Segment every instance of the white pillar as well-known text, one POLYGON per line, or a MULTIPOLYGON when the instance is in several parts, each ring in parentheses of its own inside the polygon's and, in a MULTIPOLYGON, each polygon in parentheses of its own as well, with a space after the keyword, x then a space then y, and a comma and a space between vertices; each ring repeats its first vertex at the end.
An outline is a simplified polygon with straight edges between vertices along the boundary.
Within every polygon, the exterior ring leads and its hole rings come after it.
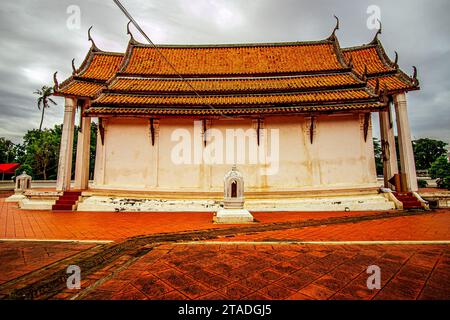
POLYGON ((65 191, 70 190, 72 162, 73 135, 74 131, 74 122, 77 100, 73 98, 65 98, 65 108, 63 128, 62 133, 60 147, 60 153, 58 165, 57 183, 56 186, 57 191, 65 191))
POLYGON ((410 127, 408 118, 406 94, 402 93, 394 96, 394 100, 396 113, 398 137, 399 143, 400 154, 401 172, 406 175, 406 186, 409 191, 418 191, 418 188, 416 172, 415 162, 412 144, 410 127))
POLYGON ((380 112, 379 115, 380 123, 381 141, 381 145, 383 149, 383 161, 384 179, 385 187, 394 187, 387 182, 396 174, 398 174, 397 152, 396 151, 395 139, 394 128, 390 114, 391 110, 389 104, 388 111, 380 112))
POLYGON ((97 134, 96 153, 95 157, 94 174, 94 185, 96 186, 103 185, 104 183, 104 176, 103 155, 104 151, 103 153, 104 146, 101 141, 100 126, 101 119, 99 117, 98 119, 97 134))
POLYGON ((83 117, 82 116, 82 112, 89 106, 89 102, 87 100, 83 106, 82 111, 80 116, 82 118, 80 122, 81 124, 81 130, 78 134, 77 147, 76 161, 75 166, 75 176, 74 189, 79 190, 84 190, 88 189, 89 179, 90 153, 91 127, 91 117, 83 117))
MULTIPOLYGON (((158 188, 159 184, 158 176, 159 174, 159 141, 160 122, 156 119, 153 120, 154 140, 154 145, 149 147, 152 148, 152 169, 153 167, 151 187, 156 188, 154 189, 158 188)), ((151 141, 151 136, 150 139, 151 141)))

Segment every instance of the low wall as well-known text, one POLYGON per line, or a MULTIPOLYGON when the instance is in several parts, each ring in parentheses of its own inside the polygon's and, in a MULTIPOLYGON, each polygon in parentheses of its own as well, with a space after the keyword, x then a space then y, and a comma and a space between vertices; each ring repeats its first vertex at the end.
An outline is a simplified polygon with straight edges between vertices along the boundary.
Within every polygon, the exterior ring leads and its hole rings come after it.
MULTIPOLYGON (((53 188, 57 187, 56 186, 56 180, 33 180, 32 183, 32 189, 53 188)), ((13 181, 0 181, 0 191, 14 191, 15 185, 13 181)), ((74 182, 72 180, 72 187, 74 182)))

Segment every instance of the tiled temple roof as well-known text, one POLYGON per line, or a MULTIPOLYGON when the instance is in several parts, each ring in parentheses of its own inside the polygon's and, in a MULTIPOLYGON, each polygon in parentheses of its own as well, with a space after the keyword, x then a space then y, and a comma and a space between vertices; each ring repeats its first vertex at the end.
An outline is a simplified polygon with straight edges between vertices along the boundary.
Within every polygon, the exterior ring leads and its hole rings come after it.
POLYGON ((68 96, 74 96, 86 98, 93 98, 99 90, 106 87, 106 84, 108 80, 115 76, 123 60, 124 54, 112 52, 105 52, 101 51, 93 44, 86 57, 80 67, 76 69, 73 62, 73 75, 58 86, 57 95, 68 96))
POLYGON ((332 41, 322 41, 324 42, 304 43, 263 44, 224 46, 161 46, 157 49, 151 46, 138 44, 133 46, 127 58, 127 64, 121 69, 119 73, 146 76, 177 76, 177 74, 162 57, 161 52, 176 68, 177 72, 185 76, 198 77, 246 75, 244 76, 261 75, 288 74, 309 73, 341 70, 348 68, 339 60, 332 41))
MULTIPOLYGON (((208 93, 247 93, 254 92, 258 93, 282 91, 296 91, 331 88, 338 87, 358 87, 365 86, 365 83, 359 79, 353 74, 349 72, 348 73, 336 74, 314 75, 300 76, 253 78, 227 78, 189 79, 189 83, 197 92, 208 93)), ((112 81, 108 87, 108 92, 125 93, 162 93, 175 95, 180 94, 192 93, 191 87, 184 80, 178 79, 164 79, 125 77, 118 77, 112 81)))
POLYGON ((92 99, 91 107, 84 114, 93 116, 112 115, 168 115, 185 116, 227 114, 245 115, 278 114, 319 111, 380 110, 387 105, 387 94, 418 89, 418 81, 399 70, 398 65, 389 59, 377 37, 371 44, 342 50, 334 34, 324 41, 262 44, 180 46, 160 45, 156 47, 137 43, 132 36, 125 54, 101 52, 94 44, 82 65, 68 80, 56 87, 58 95, 92 99))
POLYGON ((221 106, 226 105, 237 106, 260 105, 289 104, 302 105, 300 104, 334 103, 337 101, 350 103, 370 99, 377 99, 377 96, 364 89, 352 89, 348 90, 322 91, 312 92, 275 94, 227 95, 203 95, 199 97, 191 95, 187 96, 159 95, 142 95, 120 94, 102 94, 95 102, 96 107, 104 105, 109 106, 115 105, 120 106, 159 106, 163 105, 174 106, 206 106, 213 105, 221 106))
POLYGON ((347 59, 352 59, 353 70, 364 77, 366 77, 370 85, 375 86, 377 81, 378 80, 381 87, 387 86, 389 94, 391 94, 419 89, 419 83, 415 74, 412 78, 399 69, 397 52, 395 61, 391 60, 386 53, 384 48, 379 40, 377 36, 372 42, 366 45, 343 49, 344 55, 347 59))

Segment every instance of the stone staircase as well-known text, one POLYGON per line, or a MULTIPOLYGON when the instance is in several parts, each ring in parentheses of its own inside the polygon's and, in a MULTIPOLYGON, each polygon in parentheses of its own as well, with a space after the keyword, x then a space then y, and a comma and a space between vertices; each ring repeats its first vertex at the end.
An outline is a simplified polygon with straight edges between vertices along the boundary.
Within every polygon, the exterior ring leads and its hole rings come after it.
POLYGON ((56 203, 52 206, 52 210, 55 211, 72 211, 76 210, 77 206, 77 204, 81 195, 81 191, 65 191, 62 196, 60 196, 56 203))
POLYGON ((418 209, 423 209, 421 202, 410 192, 395 192, 394 195, 400 202, 402 202, 404 211, 405 210, 418 209))

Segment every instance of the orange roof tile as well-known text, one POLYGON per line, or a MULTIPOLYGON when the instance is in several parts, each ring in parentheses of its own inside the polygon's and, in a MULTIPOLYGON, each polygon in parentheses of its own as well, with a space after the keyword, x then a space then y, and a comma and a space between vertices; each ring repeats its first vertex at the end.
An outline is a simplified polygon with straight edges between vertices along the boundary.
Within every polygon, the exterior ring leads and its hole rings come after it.
POLYGON ((104 94, 92 103, 97 106, 106 105, 141 105, 145 106, 156 105, 183 105, 188 106, 211 105, 256 105, 279 104, 323 103, 325 102, 357 100, 366 99, 374 99, 365 89, 356 89, 354 90, 347 90, 325 91, 290 94, 256 95, 237 95, 225 96, 227 95, 215 96, 205 95, 201 97, 193 96, 159 96, 137 95, 111 94, 104 94))
POLYGON ((369 47, 362 47, 359 49, 345 51, 344 54, 348 60, 351 57, 353 61, 354 69, 360 74, 364 74, 366 65, 368 74, 376 74, 391 71, 395 69, 386 65, 381 59, 379 55, 375 46, 369 47))
POLYGON ((340 63, 332 42, 324 43, 317 43, 282 45, 227 46, 195 47, 159 47, 158 50, 153 47, 140 45, 132 47, 132 51, 127 65, 122 71, 129 74, 172 76, 177 74, 161 56, 159 52, 164 54, 169 62, 174 65, 178 72, 184 75, 235 75, 313 72, 329 70, 341 70, 345 67, 340 63))
POLYGON ((376 86, 377 79, 379 80, 379 84, 381 89, 383 89, 386 85, 388 90, 389 91, 405 91, 413 89, 415 86, 413 85, 409 82, 401 79, 401 78, 398 74, 394 74, 394 75, 383 76, 374 78, 368 80, 368 83, 374 87, 376 86))
POLYGON ((267 113, 280 108, 287 110, 287 106, 315 106, 320 105, 324 108, 340 108, 344 106, 366 104, 383 105, 378 94, 371 93, 379 78, 381 90, 386 85, 390 92, 418 89, 418 82, 411 79, 395 67, 386 55, 379 40, 368 45, 341 50, 337 41, 329 40, 314 42, 265 44, 202 46, 148 46, 131 41, 126 54, 108 53, 100 51, 94 46, 74 76, 64 82, 57 94, 94 98, 92 111, 101 108, 127 110, 137 109, 174 110, 178 107, 187 107, 194 114, 202 114, 207 106, 229 107, 234 110, 248 109, 257 110, 264 106, 271 106, 267 113), (364 72, 366 65, 368 74, 368 84, 359 78, 364 72), (351 58, 353 65, 353 71, 349 71, 348 62, 351 58), (183 75, 183 79, 178 79, 177 72, 183 75), (199 111, 195 111, 197 107, 204 107, 199 111), (200 96, 195 95, 194 89, 200 96), (164 55, 168 62, 160 54, 164 55))
POLYGON ((110 79, 118 70, 121 63, 123 59, 123 55, 116 54, 102 53, 94 53, 92 59, 84 71, 83 69, 78 76, 82 78, 101 80, 106 81, 110 79))
POLYGON ((66 87, 60 91, 60 94, 74 96, 79 96, 93 98, 97 92, 103 88, 104 88, 104 85, 98 83, 88 82, 76 80, 72 82, 66 87))
POLYGON ((361 84, 362 82, 349 72, 344 74, 336 74, 296 77, 259 78, 225 79, 189 79, 188 82, 177 79, 154 79, 132 78, 120 78, 108 87, 109 90, 125 92, 154 92, 181 93, 192 92, 191 85, 197 92, 220 92, 224 91, 229 92, 261 91, 259 92, 278 90, 300 90, 320 88, 348 86, 361 84))

